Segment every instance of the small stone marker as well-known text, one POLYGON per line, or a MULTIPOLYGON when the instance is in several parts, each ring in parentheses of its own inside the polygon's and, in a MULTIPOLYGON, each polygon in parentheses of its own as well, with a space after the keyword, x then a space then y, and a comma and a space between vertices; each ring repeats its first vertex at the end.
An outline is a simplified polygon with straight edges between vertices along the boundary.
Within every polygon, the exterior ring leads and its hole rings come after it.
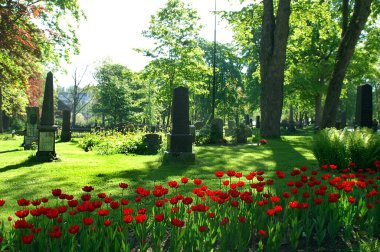
POLYGON ((184 87, 179 87, 174 89, 173 93, 172 106, 172 122, 171 133, 168 134, 168 151, 165 152, 165 159, 168 160, 195 161, 195 155, 192 151, 192 135, 190 134, 189 121, 189 98, 188 89, 184 87))
POLYGON ((372 112, 373 108, 372 101, 372 86, 368 84, 358 86, 357 90, 356 111, 356 125, 360 127, 365 127, 372 128, 372 112))
POLYGON ((70 122, 71 112, 68 110, 64 110, 62 111, 63 117, 62 125, 61 140, 63 142, 67 142, 71 141, 71 135, 70 122))
POLYGON ((45 87, 44 97, 40 125, 38 126, 39 132, 39 137, 38 150, 36 154, 36 158, 41 161, 51 161, 57 159, 55 148, 55 133, 58 127, 54 123, 54 103, 53 80, 53 75, 50 71, 47 75, 45 87))
POLYGON ((223 142, 223 120, 218 118, 216 118, 212 120, 211 125, 211 143, 215 144, 219 144, 223 142))
POLYGON ((143 142, 148 148, 149 155, 150 154, 156 154, 160 148, 162 143, 162 139, 161 135, 154 133, 148 133, 150 134, 145 134, 143 137, 143 142))
POLYGON ((32 144, 35 143, 37 146, 38 142, 38 134, 39 114, 39 108, 37 107, 28 107, 26 108, 27 118, 26 129, 26 133, 24 137, 24 150, 28 150, 32 148, 32 144))
POLYGON ((237 143, 247 143, 247 125, 243 124, 245 123, 240 123, 236 129, 236 137, 237 143))

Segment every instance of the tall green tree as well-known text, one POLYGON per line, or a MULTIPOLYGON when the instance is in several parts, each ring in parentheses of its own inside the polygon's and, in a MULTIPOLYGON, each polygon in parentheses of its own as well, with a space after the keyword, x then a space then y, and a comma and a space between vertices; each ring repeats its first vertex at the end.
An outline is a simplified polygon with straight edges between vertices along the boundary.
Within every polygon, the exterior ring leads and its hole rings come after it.
POLYGON ((122 65, 107 62, 103 62, 102 65, 97 68, 94 76, 97 83, 96 87, 97 93, 96 95, 97 103, 93 105, 94 111, 103 114, 106 118, 110 118, 111 124, 114 125, 132 120, 134 115, 134 100, 136 96, 135 92, 139 90, 135 88, 134 81, 134 74, 126 67, 122 65))
MULTIPOLYGON (((5 94, 10 93, 12 89, 23 90, 23 98, 26 94, 29 76, 30 77, 41 71, 41 64, 53 63, 58 65, 58 59, 62 57, 67 59, 71 48, 75 53, 77 50, 77 39, 74 32, 75 28, 69 22, 63 22, 62 17, 68 17, 64 20, 72 20, 77 23, 83 15, 79 7, 77 0, 24 0, 20 1, 12 0, 1 0, 0 3, 0 132, 3 131, 2 118, 3 104, 10 104, 9 99, 5 94)), ((18 111, 22 111, 26 104, 21 105, 23 101, 18 100, 17 105, 22 108, 18 111)), ((5 112, 9 114, 9 109, 5 112)), ((15 104, 14 100, 11 104, 15 104)))
POLYGON ((181 85, 189 87, 190 92, 202 92, 207 88, 203 81, 204 73, 208 71, 208 67, 203 60, 203 53, 198 44, 198 38, 201 27, 199 24, 199 18, 197 12, 189 4, 185 4, 182 0, 169 0, 166 5, 151 17, 150 24, 147 30, 143 32, 144 36, 155 41, 155 47, 152 49, 138 49, 145 55, 154 59, 152 65, 154 65, 160 73, 159 75, 162 79, 158 83, 162 83, 163 87, 160 90, 164 105, 163 117, 166 117, 166 126, 170 124, 171 104, 172 93, 174 88, 181 85))

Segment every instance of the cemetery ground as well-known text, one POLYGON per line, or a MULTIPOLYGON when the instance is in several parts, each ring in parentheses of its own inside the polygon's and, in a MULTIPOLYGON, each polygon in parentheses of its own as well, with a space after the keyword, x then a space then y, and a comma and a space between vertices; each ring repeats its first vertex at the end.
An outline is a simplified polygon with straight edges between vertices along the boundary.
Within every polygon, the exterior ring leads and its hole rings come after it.
POLYGON ((278 169, 287 170, 304 165, 316 167, 317 163, 309 147, 311 136, 285 136, 280 140, 271 140, 269 144, 261 146, 247 145, 225 146, 207 146, 195 147, 196 159, 195 164, 161 163, 161 155, 126 155, 122 154, 108 155, 100 155, 92 151, 86 152, 78 146, 76 137, 69 143, 56 142, 56 151, 59 157, 59 161, 43 163, 31 161, 30 157, 35 154, 36 150, 24 151, 22 145, 22 137, 17 136, 13 139, 8 135, 3 134, 0 138, 0 196, 9 202, 0 213, 0 220, 8 216, 16 208, 18 199, 23 198, 43 197, 50 193, 51 189, 58 188, 71 194, 80 193, 80 189, 86 185, 92 185, 98 192, 105 191, 114 195, 119 193, 118 183, 123 182, 127 183, 133 188, 140 185, 150 187, 155 183, 167 184, 169 180, 178 180, 184 176, 191 178, 210 179, 211 183, 218 184, 219 180, 215 179, 214 171, 219 170, 226 171, 230 169, 237 170, 247 173, 258 170, 269 171, 268 176, 275 177, 274 170, 278 169))
MULTIPOLYGON (((312 132, 306 130, 297 135, 284 136, 279 139, 270 139, 268 144, 259 146, 250 144, 238 145, 205 146, 195 147, 196 159, 195 164, 161 163, 161 155, 126 155, 122 154, 110 155, 100 155, 92 151, 86 152, 78 146, 77 137, 67 143, 56 142, 56 151, 60 160, 53 162, 41 163, 33 162, 30 158, 37 150, 24 151, 21 145, 23 137, 17 136, 13 137, 5 134, 0 135, 0 199, 4 199, 6 203, 0 210, 0 220, 5 221, 9 215, 15 217, 14 212, 18 209, 17 200, 23 198, 30 199, 48 197, 52 200, 52 189, 60 188, 63 192, 74 195, 75 198, 80 198, 82 188, 87 185, 93 186, 96 193, 105 192, 109 195, 120 198, 120 192, 119 183, 123 182, 128 184, 131 189, 126 191, 126 196, 131 202, 136 195, 134 189, 139 186, 150 189, 159 183, 167 187, 169 181, 175 180, 180 182, 182 177, 191 178, 190 188, 194 188, 192 179, 197 178, 202 179, 208 187, 218 188, 220 181, 215 175, 215 171, 220 170, 226 172, 230 170, 243 172, 243 177, 253 171, 261 170, 265 172, 265 179, 277 180, 276 170, 281 170, 288 174, 295 168, 306 166, 321 172, 310 148, 310 144, 312 140, 312 132)), ((349 241, 343 244, 333 244, 331 248, 325 245, 324 250, 345 251, 371 251, 378 250, 380 246, 378 239, 372 239, 365 240, 349 241)), ((285 183, 275 184, 272 193, 279 195, 284 191, 289 191, 285 183)), ((290 244, 281 247, 288 251, 292 251, 290 244)), ((183 191, 183 186, 179 186, 179 193, 183 191)), ((313 244, 312 250, 317 248, 317 244, 313 244)), ((287 175, 286 180, 293 179, 287 175)), ((9 225, 5 225, 5 229, 9 229, 9 225)))

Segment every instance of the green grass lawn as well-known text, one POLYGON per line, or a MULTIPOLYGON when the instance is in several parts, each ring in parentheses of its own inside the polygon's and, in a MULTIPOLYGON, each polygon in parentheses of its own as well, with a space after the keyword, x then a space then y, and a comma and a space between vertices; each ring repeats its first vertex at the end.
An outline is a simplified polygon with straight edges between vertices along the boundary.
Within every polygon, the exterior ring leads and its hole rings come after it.
MULTIPOLYGON (((12 214, 17 208, 16 200, 24 197, 28 199, 38 198, 51 195, 51 189, 60 188, 68 194, 80 195, 83 185, 93 185, 97 192, 103 191, 107 193, 116 194, 120 192, 118 186, 119 182, 126 182, 134 189, 137 185, 152 186, 154 182, 166 184, 169 180, 178 179, 184 176, 191 178, 212 179, 215 184, 219 183, 214 174, 215 170, 226 170, 231 169, 247 172, 258 170, 272 171, 277 169, 286 170, 303 165, 316 167, 317 163, 309 147, 311 136, 285 136, 280 139, 270 140, 268 144, 263 146, 248 145, 195 147, 196 162, 190 165, 174 163, 164 164, 160 163, 160 155, 135 156, 122 154, 105 156, 99 155, 94 152, 85 152, 77 146, 75 141, 67 143, 56 143, 56 150, 60 161, 44 163, 31 162, 30 157, 35 154, 36 150, 24 151, 21 146, 22 137, 17 137, 13 139, 4 140, 4 135, 0 135, 0 197, 7 202, 1 210, 0 219, 3 219, 12 214)), ((271 171, 267 177, 275 174, 271 171)))

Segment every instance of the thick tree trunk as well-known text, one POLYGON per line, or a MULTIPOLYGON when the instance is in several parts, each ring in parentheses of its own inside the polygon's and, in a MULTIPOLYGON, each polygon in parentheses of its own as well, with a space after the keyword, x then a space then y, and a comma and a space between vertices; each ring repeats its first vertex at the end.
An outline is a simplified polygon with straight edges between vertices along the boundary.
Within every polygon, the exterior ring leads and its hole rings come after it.
POLYGON ((280 137, 280 123, 283 105, 283 91, 284 73, 286 54, 286 47, 288 38, 290 10, 290 0, 280 0, 277 12, 277 17, 274 17, 273 0, 264 0, 264 11, 262 27, 262 33, 260 53, 260 64, 261 66, 260 73, 262 85, 261 86, 261 97, 260 101, 261 113, 261 123, 260 132, 263 137, 280 137))
POLYGON ((355 47, 370 13, 370 8, 373 0, 355 0, 354 11, 347 29, 340 43, 333 72, 329 84, 323 112, 321 127, 323 128, 335 126, 336 116, 338 108, 341 91, 347 68, 354 53, 355 47))

